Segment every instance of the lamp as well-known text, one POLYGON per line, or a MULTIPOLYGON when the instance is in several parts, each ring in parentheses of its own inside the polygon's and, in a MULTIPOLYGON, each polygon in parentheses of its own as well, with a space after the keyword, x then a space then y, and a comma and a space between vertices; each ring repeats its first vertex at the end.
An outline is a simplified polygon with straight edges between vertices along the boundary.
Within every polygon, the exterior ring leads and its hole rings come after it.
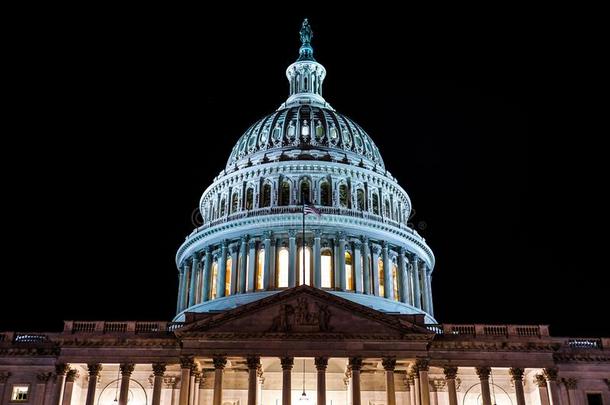
POLYGON ((305 359, 303 359, 303 389, 301 397, 298 399, 303 402, 300 403, 304 404, 309 402, 309 399, 306 394, 305 389, 305 359))
POLYGON ((120 374, 120 367, 117 373, 117 383, 116 387, 114 403, 118 403, 119 386, 120 374))

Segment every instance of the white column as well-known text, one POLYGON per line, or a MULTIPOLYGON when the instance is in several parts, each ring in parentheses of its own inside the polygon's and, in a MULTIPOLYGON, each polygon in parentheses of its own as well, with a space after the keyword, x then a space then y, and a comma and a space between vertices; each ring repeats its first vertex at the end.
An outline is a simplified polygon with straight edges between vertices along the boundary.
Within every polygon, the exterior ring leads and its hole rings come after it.
MULTIPOLYGON (((559 388, 557 380, 557 370, 553 368, 547 368, 543 370, 544 372, 544 376, 547 381, 548 387, 548 391, 551 405, 561 405, 561 402, 559 392, 559 388)), ((566 383, 566 387, 569 388, 567 384, 566 383)), ((574 405, 571 401, 571 405, 574 405)))
POLYGON ((395 383, 394 380, 394 371, 396 364, 396 358, 384 358, 382 361, 386 376, 386 397, 387 405, 396 405, 395 383))
POLYGON ((360 375, 360 371, 362 367, 362 359, 358 357, 354 357, 349 359, 349 366, 351 370, 352 376, 352 405, 361 405, 361 392, 360 375))
POLYGON ((222 241, 220 255, 218 262, 218 267, 216 293, 216 297, 220 298, 225 296, 226 278, 226 268, 227 246, 227 241, 222 241))
POLYGON ((457 375, 458 369, 457 367, 448 366, 444 367, 444 371, 446 384, 448 393, 449 405, 457 405, 457 399, 456 384, 455 380, 457 375))
POLYGON ((257 356, 251 356, 247 358, 248 372, 248 400, 247 405, 256 405, 257 399, 257 379, 258 381, 257 373, 260 366, 260 358, 257 356))
POLYGON ((313 244, 313 255, 314 277, 314 287, 321 288, 321 232, 318 228, 313 231, 314 235, 313 244))
POLYGON ((211 279, 212 255, 211 247, 207 246, 205 252, 205 257, 203 273, 202 298, 202 302, 208 301, 210 297, 211 285, 212 280, 211 279))
POLYGON ((379 269, 378 265, 379 259, 379 254, 381 253, 381 249, 379 245, 373 244, 371 248, 372 254, 372 291, 374 295, 379 296, 380 292, 379 290, 380 285, 379 274, 379 269))
POLYGON ((282 375, 282 405, 291 405, 291 371, 293 367, 294 361, 294 357, 281 357, 282 375))
POLYGON ((198 391, 198 402, 194 405, 205 405, 205 372, 201 371, 199 380, 198 391))
POLYGON ((326 371, 328 363, 328 358, 322 357, 317 357, 314 359, 317 372, 317 404, 326 404, 326 371))
POLYGON ((237 284, 238 276, 238 262, 239 244, 235 243, 230 246, 231 262, 231 266, 230 289, 230 295, 238 294, 239 288, 237 284))
POLYGON ((517 405, 526 405, 525 398, 523 382, 523 378, 524 370, 521 368, 513 368, 508 369, 514 383, 515 389, 515 393, 517 401, 517 405))
POLYGON ((239 293, 245 293, 247 290, 247 257, 247 239, 245 236, 241 238, 239 258, 239 285, 238 289, 239 293))
POLYGON ((548 393, 547 384, 546 378, 541 374, 537 374, 535 377, 534 382, 538 387, 539 396, 540 402, 541 405, 550 405, 550 401, 548 393))
POLYGON ((251 238, 248 245, 249 247, 249 254, 247 274, 247 292, 255 292, 256 262, 256 240, 251 238))
POLYGON ((181 373, 180 386, 179 401, 179 405, 188 405, 189 396, 189 392, 190 378, 191 368, 193 367, 194 363, 192 358, 184 357, 186 358, 181 358, 181 373))
POLYGON ((271 242, 272 232, 268 231, 264 233, 264 239, 263 239, 265 255, 264 256, 264 263, 263 286, 263 290, 269 290, 270 282, 271 260, 272 256, 271 255, 271 242))
POLYGON ((193 306, 196 302, 197 288, 197 283, 198 285, 197 279, 199 268, 199 257, 198 252, 192 255, 190 284, 190 288, 188 302, 189 307, 193 306))
POLYGON ((346 241, 344 232, 339 232, 337 235, 338 244, 337 253, 338 257, 339 281, 340 281, 339 286, 342 291, 346 291, 346 279, 345 256, 345 245, 346 241))
POLYGON ((71 405, 74 386, 75 381, 79 376, 77 370, 71 369, 67 372, 62 405, 71 405))
POLYGON ((428 372, 429 368, 427 360, 416 360, 416 366, 419 373, 420 392, 421 400, 421 405, 430 405, 430 396, 429 385, 428 372))
POLYGON ((366 294, 372 294, 371 281, 371 274, 370 259, 369 261, 370 255, 370 251, 368 239, 364 237, 362 240, 362 252, 363 274, 363 292, 366 294))
POLYGON ((214 384, 213 405, 222 405, 222 394, 223 376, 224 368, 226 365, 227 360, 226 357, 214 357, 213 359, 215 370, 214 384))
POLYGON ((288 286, 292 287, 296 286, 297 257, 296 238, 296 230, 292 229, 288 231, 289 237, 289 261, 288 282, 288 286))
POLYGON ((420 267, 418 258, 415 254, 411 261, 412 265, 412 274, 413 280, 412 278, 413 292, 413 305, 417 308, 422 308, 421 301, 419 267, 420 267))
POLYGON ((489 378, 491 371, 490 367, 484 366, 486 367, 477 367, 476 372, 479 377, 481 385, 481 397, 483 405, 491 405, 491 395, 489 382, 489 378))
POLYGON ((355 278, 355 289, 356 293, 363 293, 363 279, 362 266, 361 245, 362 245, 360 241, 353 241, 353 262, 355 278))
POLYGON ((388 244, 384 242, 382 252, 383 257, 384 273, 384 297, 389 299, 393 299, 393 290, 392 273, 392 269, 391 262, 389 258, 389 248, 388 244))
MULTIPOLYGON (((69 370, 69 365, 63 363, 55 365, 55 372, 56 376, 54 393, 52 403, 52 405, 62 405, 63 392, 65 387, 65 383, 66 375, 69 370)), ((94 404, 92 399, 91 402, 85 403, 88 405, 94 404)), ((1 396, 0 400, 2 400, 1 396)))
POLYGON ((166 365, 162 363, 155 363, 152 365, 154 377, 153 384, 152 405, 161 405, 161 397, 162 389, 164 374, 166 370, 166 365))
POLYGON ((183 311, 188 305, 188 293, 189 283, 191 264, 186 258, 183 264, 182 279, 182 285, 180 289, 180 311, 183 311))
POLYGON ((119 405, 127 405, 129 393, 129 389, 130 379, 132 373, 134 369, 134 364, 125 363, 120 365, 121 379, 120 391, 119 398, 119 405))
POLYGON ((276 238, 272 238, 270 245, 270 251, 268 254, 266 251, 266 255, 269 254, 270 261, 269 282, 269 289, 276 289, 276 238))
POLYGON ((88 405, 94 405, 95 398, 97 385, 97 381, 100 373, 102 370, 102 364, 88 364, 89 379, 86 399, 85 404, 88 405))

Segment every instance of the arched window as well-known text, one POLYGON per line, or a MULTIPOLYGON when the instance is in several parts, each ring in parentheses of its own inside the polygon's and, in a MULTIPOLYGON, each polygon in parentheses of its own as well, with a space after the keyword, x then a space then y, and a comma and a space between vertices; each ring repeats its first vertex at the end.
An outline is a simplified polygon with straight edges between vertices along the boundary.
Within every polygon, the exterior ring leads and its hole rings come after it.
POLYGON ((253 207, 253 192, 254 192, 253 188, 249 187, 246 192, 246 202, 245 207, 246 205, 246 210, 251 210, 253 207))
POLYGON ((384 205, 385 205, 384 216, 387 218, 391 218, 391 214, 390 203, 388 199, 386 199, 384 205))
POLYGON ((303 248, 300 248, 298 258, 299 262, 298 263, 299 275, 298 273, 299 285, 306 284, 311 286, 311 250, 309 247, 305 247, 305 257, 303 260, 303 248), (303 271, 303 265, 305 266, 303 271))
POLYGON ((308 81, 306 75, 304 78, 304 90, 307 91, 308 85, 308 81))
POLYGON ((385 289, 384 268, 383 261, 380 257, 378 260, 378 269, 379 289, 379 296, 383 297, 385 294, 385 289))
POLYGON ((350 291, 356 290, 355 289, 355 285, 354 267, 352 261, 352 257, 351 253, 346 251, 345 254, 345 261, 346 283, 346 289, 350 291))
POLYGON ((362 189, 358 189, 356 193, 357 195, 357 205, 359 210, 364 211, 365 209, 365 197, 364 190, 362 189))
POLYGON ((308 179, 304 179, 300 181, 299 204, 303 204, 303 196, 305 199, 305 203, 307 203, 311 201, 311 188, 310 183, 308 179))
POLYGON ((339 187, 339 198, 340 206, 344 208, 349 208, 349 197, 348 186, 345 184, 341 184, 339 187))
POLYGON ((225 214, 226 205, 225 198, 223 197, 220 204, 220 217, 223 217, 225 214))
POLYGON ((321 253, 321 288, 332 288, 334 279, 333 270, 333 266, 332 251, 329 249, 324 249, 321 253))
POLYGON ((210 295, 209 299, 211 300, 216 298, 217 294, 217 289, 216 291, 217 284, 218 268, 218 264, 216 258, 215 258, 212 264, 211 279, 211 284, 210 295))
POLYGON ((263 207, 269 207, 271 203, 271 185, 267 183, 263 185, 263 188, 261 196, 260 206, 263 207))
POLYGON ((264 248, 258 249, 257 259, 257 263, 255 283, 255 290, 260 290, 264 288, 263 282, 264 276, 265 249, 264 248))
POLYGON ((381 214, 380 213, 379 206, 379 198, 377 192, 374 192, 372 196, 373 213, 377 215, 381 214))
POLYGON ((277 272, 277 277, 276 284, 278 288, 283 288, 288 287, 289 258, 289 251, 285 246, 279 249, 278 255, 277 272))
POLYGON ((228 257, 226 261, 226 265, 225 286, 225 296, 229 296, 231 293, 231 280, 232 262, 232 258, 228 257))
POLYGON ((320 201, 321 205, 326 206, 332 206, 331 191, 330 182, 327 180, 322 180, 320 184, 320 201))
POLYGON ((392 272, 393 292, 393 296, 396 301, 400 301, 398 286, 398 268, 397 264, 393 262, 392 265, 392 272))
POLYGON ((290 182, 287 180, 283 180, 281 184, 280 191, 280 198, 279 205, 282 206, 286 206, 290 204, 290 182))
POLYGON ((231 204, 231 213, 233 213, 237 212, 238 209, 239 197, 238 193, 234 192, 232 195, 231 204))

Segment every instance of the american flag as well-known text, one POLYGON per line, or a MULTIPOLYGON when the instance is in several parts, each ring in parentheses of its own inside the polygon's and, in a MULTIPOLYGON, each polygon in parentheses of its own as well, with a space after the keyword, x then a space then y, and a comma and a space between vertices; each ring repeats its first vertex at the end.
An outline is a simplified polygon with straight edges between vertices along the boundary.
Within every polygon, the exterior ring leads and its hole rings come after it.
POLYGON ((314 205, 308 204, 304 204, 303 209, 304 216, 305 215, 310 214, 314 214, 318 216, 320 216, 322 215, 320 211, 314 205))

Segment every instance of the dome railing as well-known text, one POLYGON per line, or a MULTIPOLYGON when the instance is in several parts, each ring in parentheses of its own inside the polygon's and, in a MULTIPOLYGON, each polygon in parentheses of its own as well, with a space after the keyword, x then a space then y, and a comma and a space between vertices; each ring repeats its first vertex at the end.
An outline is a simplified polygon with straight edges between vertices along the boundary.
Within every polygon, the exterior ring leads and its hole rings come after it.
MULTIPOLYGON (((205 223, 194 229, 186 239, 202 230, 218 225, 244 218, 271 215, 291 214, 302 213, 302 205, 293 205, 289 206, 280 206, 266 207, 243 211, 238 212, 221 217, 205 223)), ((334 207, 318 206, 318 210, 324 215, 335 215, 346 216, 376 221, 393 226, 406 231, 412 234, 419 236, 417 232, 405 224, 386 217, 368 212, 355 209, 334 207)))

